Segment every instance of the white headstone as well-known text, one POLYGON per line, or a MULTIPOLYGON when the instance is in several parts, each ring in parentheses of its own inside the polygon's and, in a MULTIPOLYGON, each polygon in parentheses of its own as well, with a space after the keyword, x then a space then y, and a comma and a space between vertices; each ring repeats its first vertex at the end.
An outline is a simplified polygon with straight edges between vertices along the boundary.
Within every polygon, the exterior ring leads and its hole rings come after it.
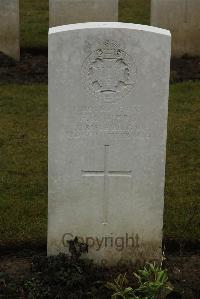
POLYGON ((48 254, 53 255, 67 251, 67 241, 77 237, 89 245, 89 257, 100 263, 114 264, 120 261, 134 262, 161 258, 163 215, 166 141, 170 60, 170 33, 165 30, 146 26, 118 23, 87 23, 59 27, 50 29, 49 38, 49 199, 48 254))
POLYGON ((172 55, 175 57, 179 57, 186 54, 191 56, 195 56, 200 55, 200 0, 151 0, 151 25, 171 30, 172 38, 172 55))
POLYGON ((87 22, 95 22, 108 21, 112 22, 114 21, 118 21, 118 0, 49 0, 49 19, 50 27, 68 24, 87 22))
POLYGON ((14 59, 19 60, 20 56, 19 35, 19 0, 0 0, 0 51, 4 53, 9 56, 13 57, 14 59))

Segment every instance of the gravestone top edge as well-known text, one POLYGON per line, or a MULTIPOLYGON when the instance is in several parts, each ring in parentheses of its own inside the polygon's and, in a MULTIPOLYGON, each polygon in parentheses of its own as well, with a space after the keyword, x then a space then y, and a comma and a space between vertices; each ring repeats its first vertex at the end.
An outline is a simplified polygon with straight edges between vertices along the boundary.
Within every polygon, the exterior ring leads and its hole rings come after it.
POLYGON ((101 28, 110 29, 128 29, 142 31, 164 35, 171 37, 171 34, 169 30, 164 29, 152 26, 137 24, 128 23, 116 22, 89 22, 87 23, 83 23, 64 25, 55 27, 51 27, 49 30, 49 35, 50 35, 63 32, 76 30, 87 29, 103 29, 101 28))

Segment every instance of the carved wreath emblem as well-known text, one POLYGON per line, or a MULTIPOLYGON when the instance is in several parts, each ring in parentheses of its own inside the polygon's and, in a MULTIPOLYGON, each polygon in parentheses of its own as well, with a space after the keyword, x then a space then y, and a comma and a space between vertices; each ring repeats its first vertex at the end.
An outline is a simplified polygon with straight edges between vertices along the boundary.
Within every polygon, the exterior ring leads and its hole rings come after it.
POLYGON ((135 85, 136 81, 136 66, 134 61, 131 56, 121 49, 117 43, 112 41, 105 41, 102 46, 97 49, 88 56, 85 60, 82 67, 82 80, 85 87, 90 93, 96 96, 96 98, 104 101, 109 103, 114 102, 123 97, 127 95, 135 85))

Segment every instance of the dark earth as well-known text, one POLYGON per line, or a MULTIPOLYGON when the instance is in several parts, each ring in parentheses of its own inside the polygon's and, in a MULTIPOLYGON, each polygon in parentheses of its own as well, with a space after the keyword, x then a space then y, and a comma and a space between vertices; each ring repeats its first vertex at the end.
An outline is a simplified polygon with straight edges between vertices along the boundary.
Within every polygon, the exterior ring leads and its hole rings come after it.
MULTIPOLYGON (((21 61, 17 62, 13 59, 7 56, 0 52, 0 82, 3 83, 31 84, 32 83, 47 83, 48 79, 48 57, 47 49, 27 49, 21 51, 21 61)), ((191 80, 200 80, 200 57, 189 57, 185 56, 179 59, 172 59, 171 64, 171 83, 186 81, 191 80)))
MULTIPOLYGON (((166 298, 171 299, 179 298, 186 299, 200 299, 200 258, 199 243, 191 243, 183 244, 165 239, 166 259, 164 262, 164 267, 167 268, 170 281, 174 288, 174 292, 166 298)), ((47 49, 27 49, 21 51, 21 61, 17 62, 0 52, 0 83, 32 84, 33 83, 48 83, 48 57, 47 49)), ((1 276, 6 273, 11 276, 15 280, 20 281, 24 279, 30 274, 33 255, 44 256, 46 253, 44 245, 42 248, 33 246, 27 244, 23 244, 23 251, 22 247, 17 249, 0 248, 0 299, 6 298, 11 299, 26 298, 23 292, 17 297, 12 297, 1 295, 2 287, 5 287, 5 280, 1 276), (30 248, 35 248, 35 251, 34 251, 30 248)), ((171 83, 193 80, 200 80, 200 57, 188 57, 186 56, 179 59, 172 59, 171 64, 171 83)), ((107 272, 102 275, 107 278, 107 272)), ((93 279, 97 279, 95 272, 93 279)), ((106 296, 102 298, 111 298, 106 296)), ((93 297, 97 299, 101 297, 93 297)), ((67 293, 65 298, 68 298, 67 293)))
POLYGON ((36 83, 48 83, 48 54, 47 49, 42 50, 32 49, 27 50, 21 50, 21 58, 20 62, 17 62, 13 59, 7 56, 0 52, 0 82, 3 83, 29 84, 36 83))
MULTIPOLYGON (((168 299, 173 299, 177 298, 184 299, 200 299, 200 255, 185 255, 181 257, 176 255, 167 254, 164 263, 164 268, 167 268, 168 272, 169 279, 174 289, 172 293, 166 297, 168 299)), ((0 258, 0 274, 5 273, 9 275, 13 281, 18 281, 18 282, 26 280, 29 276, 32 270, 32 262, 35 257, 33 259, 33 252, 29 252, 21 251, 14 255, 2 255, 0 258)), ((91 277, 91 281, 87 278, 84 289, 88 289, 89 284, 99 283, 99 281, 113 281, 113 278, 116 278, 117 274, 113 274, 112 270, 105 269, 99 268, 101 269, 93 269, 88 272, 91 272, 84 275, 88 275, 91 277)), ((95 297, 87 297, 87 298, 104 299, 110 299, 110 293, 106 290, 104 294, 102 290, 99 295, 98 292, 95 297)), ((0 275, 0 298, 17 299, 25 299, 30 297, 26 297, 25 293, 23 292, 16 297, 1 297, 1 287, 2 280, 0 275)), ((45 256, 45 250, 37 253, 40 257, 45 256)), ((86 298, 83 294, 83 297, 76 296, 73 298, 86 298)), ((60 298, 72 298, 69 292, 69 296, 60 298)), ((79 287, 78 284, 75 288, 76 292, 79 287)), ((134 273, 134 268, 130 270, 134 273)), ((127 272, 122 270, 121 273, 127 272)), ((43 298, 50 298, 48 297, 40 297, 43 298)))

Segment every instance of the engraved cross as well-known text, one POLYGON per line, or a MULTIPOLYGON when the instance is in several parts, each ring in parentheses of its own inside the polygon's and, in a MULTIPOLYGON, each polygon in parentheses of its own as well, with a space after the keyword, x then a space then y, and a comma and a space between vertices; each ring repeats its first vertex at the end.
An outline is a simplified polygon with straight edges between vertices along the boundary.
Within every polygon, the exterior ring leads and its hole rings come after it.
POLYGON ((109 192, 109 178, 112 177, 126 177, 130 178, 132 173, 133 172, 129 170, 127 171, 112 171, 108 170, 108 165, 109 149, 109 145, 105 145, 104 148, 104 170, 100 171, 99 170, 93 171, 88 171, 82 170, 81 172, 83 177, 102 177, 104 178, 104 182, 103 201, 103 223, 105 226, 108 222, 108 212, 109 192))

